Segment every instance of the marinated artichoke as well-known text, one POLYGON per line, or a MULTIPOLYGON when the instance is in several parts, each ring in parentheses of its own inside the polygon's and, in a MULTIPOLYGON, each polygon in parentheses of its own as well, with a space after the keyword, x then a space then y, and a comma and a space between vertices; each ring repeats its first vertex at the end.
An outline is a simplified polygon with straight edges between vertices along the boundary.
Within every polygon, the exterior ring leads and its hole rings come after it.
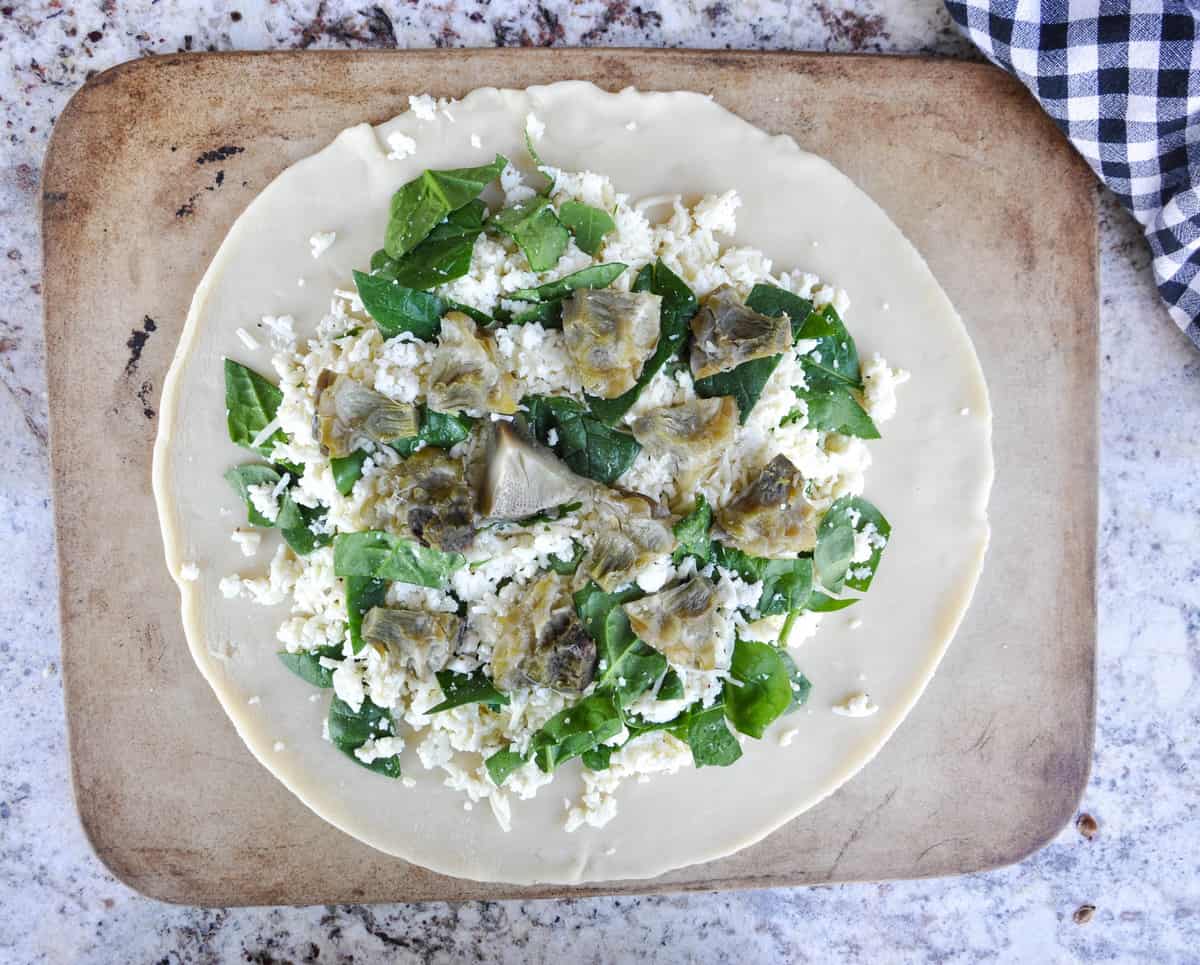
POLYGON ((514 610, 510 618, 501 622, 499 638, 492 653, 492 676, 497 686, 504 691, 530 684, 547 686, 564 693, 581 693, 594 678, 596 662, 596 646, 578 618, 570 591, 569 580, 552 573, 546 573, 529 586, 521 607, 514 610))
POLYGON ((717 609, 717 595, 713 584, 702 575, 696 575, 686 582, 625 604, 624 609, 633 630, 639 638, 663 654, 673 665, 706 671, 722 669, 730 625, 717 609))
POLYGON ((361 632, 364 640, 373 645, 385 647, 408 663, 418 673, 434 672, 444 666, 462 629, 462 621, 455 614, 379 607, 368 610, 363 619, 361 632))
POLYGON ((666 450, 675 460, 678 502, 691 503, 696 485, 710 474, 720 461, 726 448, 732 443, 738 422, 738 408, 733 396, 721 396, 705 399, 698 399, 649 413, 635 420, 631 427, 636 440, 649 450, 666 450))
POLYGON ((575 364, 585 391, 600 398, 614 398, 634 387, 648 357, 654 353, 660 334, 661 297, 655 294, 614 291, 610 289, 579 289, 565 301, 562 326, 567 350, 575 364))
POLYGON ((385 517, 384 527, 405 530, 421 543, 448 552, 460 552, 472 544, 475 534, 472 491, 465 479, 463 461, 436 447, 426 447, 389 468, 377 485, 385 495, 376 506, 376 515, 385 517))
POLYGON ((599 507, 610 519, 611 525, 599 534, 580 570, 608 592, 632 581, 639 572, 656 559, 675 549, 676 541, 670 527, 657 514, 658 506, 652 500, 637 494, 627 494, 606 500, 599 507))
POLYGON ((427 399, 430 407, 443 412, 467 411, 475 415, 487 411, 510 414, 517 411, 512 378, 496 363, 494 343, 485 336, 480 338, 474 321, 462 312, 449 312, 441 319, 441 331, 438 338, 439 348, 430 367, 430 382, 427 399))
POLYGON ((693 378, 700 379, 733 369, 744 362, 780 354, 792 346, 791 322, 786 315, 771 317, 759 314, 746 306, 729 285, 722 285, 704 298, 700 311, 693 317, 690 324, 693 334, 690 362, 693 378))
POLYGON ((718 512, 717 520, 735 546, 745 552, 762 557, 778 557, 812 549, 816 540, 817 513, 804 496, 804 477, 784 455, 777 455, 761 472, 755 481, 740 492, 733 501, 718 512))
POLYGON ((498 421, 490 424, 485 452, 485 463, 479 490, 478 511, 486 519, 520 519, 570 501, 590 489, 592 484, 571 472, 550 450, 525 437, 510 422, 498 421))
POLYGON ((414 405, 394 401, 343 374, 335 374, 327 370, 318 376, 314 434, 324 454, 337 458, 348 456, 360 447, 364 440, 376 443, 383 443, 416 435, 420 428, 419 413, 414 405))

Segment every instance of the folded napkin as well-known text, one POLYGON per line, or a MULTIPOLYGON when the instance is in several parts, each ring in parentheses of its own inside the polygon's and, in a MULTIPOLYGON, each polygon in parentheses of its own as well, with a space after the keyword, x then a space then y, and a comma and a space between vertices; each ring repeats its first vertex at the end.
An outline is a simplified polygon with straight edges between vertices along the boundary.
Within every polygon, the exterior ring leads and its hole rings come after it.
POLYGON ((1089 0, 946 0, 949 13, 988 58, 1020 79, 1099 176, 1142 225, 1150 245, 1159 291, 1175 322, 1200 347, 1200 82, 1199 22, 1187 3, 1176 0, 1139 0, 1130 4, 1089 0))

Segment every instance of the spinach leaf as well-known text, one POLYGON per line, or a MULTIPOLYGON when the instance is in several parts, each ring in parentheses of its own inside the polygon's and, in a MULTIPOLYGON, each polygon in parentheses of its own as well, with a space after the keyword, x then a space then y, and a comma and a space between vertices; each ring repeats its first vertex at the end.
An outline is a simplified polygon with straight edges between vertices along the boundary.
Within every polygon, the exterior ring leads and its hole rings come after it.
POLYGON ((326 645, 311 651, 303 651, 294 653, 283 651, 278 653, 279 660, 291 671, 313 686, 327 689, 333 686, 332 676, 333 670, 321 665, 320 659, 342 659, 342 647, 335 645, 326 645))
POLYGON ((366 643, 360 634, 364 615, 375 607, 385 605, 389 583, 385 580, 359 576, 349 576, 344 579, 345 594, 347 603, 348 625, 353 653, 358 654, 366 643))
POLYGON ((723 688, 725 714, 739 731, 757 739, 761 738, 766 727, 785 712, 791 703, 793 693, 789 672, 779 656, 780 651, 771 644, 738 639, 735 644, 730 670, 731 679, 723 688))
POLYGON ((544 772, 549 773, 563 763, 596 747, 620 732, 623 726, 622 716, 613 694, 596 692, 555 715, 533 736, 530 746, 539 767, 544 772))
MULTIPOLYGON (((802 359, 802 366, 806 383, 805 387, 793 387, 794 394, 807 404, 807 424, 809 428, 867 439, 875 439, 880 437, 877 427, 854 395, 850 386, 844 381, 831 375, 819 366, 802 359)), ((789 421, 799 416, 799 410, 794 410, 784 421, 789 421)))
POLYGON ((667 669, 656 695, 656 699, 664 701, 682 699, 684 695, 683 681, 673 667, 667 669))
POLYGON ((812 685, 806 676, 800 672, 787 650, 780 647, 778 651, 779 657, 788 675, 791 692, 791 700, 783 714, 791 714, 805 704, 811 691, 812 685))
POLYGON ((698 704, 686 716, 686 741, 691 747, 694 763, 697 768, 705 766, 730 766, 742 756, 742 750, 736 738, 729 730, 725 722, 725 707, 719 702, 709 708, 701 710, 698 704))
POLYGON ((615 222, 609 214, 603 210, 569 199, 560 206, 558 216, 561 223, 567 227, 575 238, 577 246, 587 254, 595 256, 600 247, 605 235, 615 229, 615 222))
POLYGON ((432 230, 428 237, 402 258, 389 263, 379 270, 376 277, 390 278, 400 285, 413 289, 428 289, 448 282, 465 275, 469 272, 475 241, 482 232, 486 208, 482 201, 473 201, 449 215, 447 220, 432 230))
POLYGON ((865 593, 869 588, 880 563, 881 557, 892 530, 889 522, 873 504, 861 497, 849 497, 848 514, 853 522, 855 512, 859 515, 854 524, 856 532, 867 532, 872 551, 870 558, 862 564, 852 564, 846 580, 846 586, 865 593), (873 533, 867 526, 874 527, 873 533))
POLYGON ((302 556, 310 554, 315 548, 328 545, 333 538, 330 534, 313 531, 322 529, 320 525, 328 511, 322 507, 308 507, 295 502, 290 491, 282 496, 280 510, 275 523, 284 539, 294 552, 302 556))
POLYGON ((621 263, 606 263, 588 267, 532 289, 521 289, 513 292, 509 297, 515 300, 538 302, 545 302, 563 298, 571 292, 578 289, 589 289, 606 288, 628 267, 621 263))
POLYGON ((336 696, 331 702, 328 718, 328 730, 330 741, 339 749, 357 763, 387 777, 399 778, 401 774, 399 755, 378 759, 368 764, 363 763, 353 752, 375 737, 388 736, 394 734, 394 725, 390 710, 376 706, 368 697, 364 699, 359 711, 355 712, 350 706, 336 696))
POLYGON ((413 454, 421 443, 439 448, 448 449, 468 438, 474 421, 472 417, 458 413, 441 413, 422 405, 420 409, 420 429, 415 436, 399 439, 389 443, 390 447, 403 457, 407 457, 413 454))
POLYGON ((731 395, 738 405, 741 425, 745 423, 772 375, 782 360, 782 356, 776 355, 744 362, 731 370, 715 374, 695 381, 694 386, 696 392, 701 398, 731 395))
POLYGON ((632 407, 643 390, 668 361, 677 355, 690 333, 689 322, 698 309, 698 303, 691 289, 659 259, 655 264, 643 266, 632 287, 632 291, 649 292, 661 296, 660 335, 655 351, 645 363, 635 385, 623 394, 613 399, 588 398, 593 414, 610 425, 615 424, 632 407))
POLYGON ((777 317, 786 314, 792 323, 793 335, 795 339, 812 309, 812 302, 786 290, 770 285, 759 283, 753 287, 746 300, 746 306, 763 315, 777 317))
POLYGON ((602 744, 582 753, 581 759, 584 766, 593 771, 600 771, 608 769, 613 752, 619 748, 608 744, 602 744))
POLYGON ((559 520, 581 508, 582 502, 574 501, 545 510, 512 522, 510 525, 519 526, 529 526, 559 520))
POLYGON ((548 329, 561 329, 563 311, 562 298, 535 304, 531 307, 514 315, 508 315, 505 320, 506 324, 522 325, 537 323, 548 329))
POLYGON ((594 582, 590 581, 573 595, 576 609, 587 631, 597 644, 598 670, 595 680, 596 692, 613 692, 620 706, 625 706, 652 687, 667 669, 667 661, 663 655, 637 638, 622 607, 624 603, 644 596, 643 592, 635 587, 607 594, 594 582))
POLYGON ((818 526, 814 560, 816 576, 824 589, 835 593, 842 590, 855 548, 855 528, 850 514, 852 497, 844 496, 835 501, 828 510, 818 526))
POLYGON ((484 326, 488 326, 493 324, 495 320, 484 312, 472 306, 450 299, 444 299, 447 309, 460 312, 468 316, 479 325, 484 326))
POLYGON ((551 448, 577 474, 611 485, 632 465, 642 447, 632 435, 616 430, 592 416, 582 404, 566 397, 529 396, 522 400, 527 409, 525 420, 538 440, 548 445, 549 430, 553 428, 557 434, 557 441, 551 448))
POLYGON ((499 176, 508 162, 498 154, 491 164, 479 167, 438 171, 427 170, 415 179, 401 186, 392 197, 384 247, 390 258, 399 259, 414 249, 440 224, 452 213, 474 200, 488 183, 499 176))
POLYGON ((855 343, 832 305, 826 305, 810 312, 798 329, 793 325, 796 339, 815 339, 818 345, 805 356, 807 370, 810 366, 820 368, 826 375, 858 389, 862 388, 860 365, 855 343))
POLYGON ((484 761, 492 782, 500 787, 511 773, 522 766, 527 761, 526 757, 509 748, 495 752, 484 761))
POLYGON ((678 544, 672 555, 673 562, 677 564, 688 556, 692 556, 702 563, 708 563, 714 549, 710 534, 713 512, 703 493, 697 493, 695 505, 689 514, 683 517, 675 523, 672 530, 678 544))
POLYGON ((509 703, 509 698, 495 688, 492 682, 481 669, 469 674, 458 673, 450 670, 440 670, 435 675, 444 695, 444 700, 424 712, 428 715, 471 703, 481 703, 494 709, 509 703))
POLYGON ((376 322, 385 340, 407 331, 423 341, 433 341, 440 329, 440 320, 447 308, 446 303, 436 295, 406 287, 387 277, 354 271, 353 275, 357 290, 367 312, 376 322))
POLYGON ((275 445, 287 442, 287 436, 278 429, 267 439, 256 446, 253 442, 275 418, 283 397, 280 389, 250 369, 226 357, 224 361, 225 395, 228 434, 232 442, 271 460, 275 445))
POLYGON ((805 557, 795 559, 768 559, 762 571, 763 587, 757 609, 764 617, 803 609, 810 600, 813 586, 813 559, 805 557))
POLYGON ((514 240, 525 255, 531 270, 541 272, 553 268, 569 244, 570 236, 567 230, 560 222, 546 196, 539 196, 527 201, 519 202, 499 211, 490 221, 491 225, 514 240))
POLYGON ((341 495, 349 495, 352 491, 355 484, 362 475, 363 466, 368 454, 362 450, 357 450, 347 457, 335 457, 330 460, 335 486, 341 495))
POLYGON ((574 575, 586 552, 585 546, 579 540, 572 540, 573 551, 571 557, 566 559, 552 554, 547 559, 548 566, 551 571, 561 575, 574 575))
POLYGON ((446 586, 452 574, 465 565, 465 558, 459 553, 447 553, 380 531, 365 531, 340 534, 334 539, 334 570, 338 577, 361 577, 402 582, 439 589, 446 586))
POLYGON ((225 480, 236 490, 246 505, 248 520, 251 525, 270 528, 276 524, 262 515, 255 507, 250 498, 249 490, 251 486, 266 485, 277 486, 282 476, 273 467, 257 464, 246 464, 229 469, 224 475, 225 480))
POLYGON ((803 609, 818 612, 835 612, 846 608, 857 602, 859 598, 834 598, 814 589, 803 609))

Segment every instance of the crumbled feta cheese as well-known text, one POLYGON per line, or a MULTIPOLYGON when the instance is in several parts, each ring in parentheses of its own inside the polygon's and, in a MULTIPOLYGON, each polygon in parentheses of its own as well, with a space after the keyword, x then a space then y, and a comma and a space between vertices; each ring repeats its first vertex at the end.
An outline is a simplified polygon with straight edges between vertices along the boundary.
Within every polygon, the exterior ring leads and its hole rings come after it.
POLYGON ((859 718, 870 716, 876 713, 880 708, 873 703, 869 695, 864 692, 859 692, 848 696, 840 703, 833 705, 832 710, 835 714, 848 717, 859 718))
POLYGON ((534 142, 541 140, 545 132, 545 124, 538 119, 532 112, 527 114, 525 122, 525 131, 534 142))
POLYGON ((414 139, 398 131, 394 131, 388 135, 386 139, 389 149, 387 160, 402 160, 416 153, 417 145, 414 139))
POLYGON ((260 532, 254 531, 237 529, 231 535, 232 541, 238 544, 243 555, 249 557, 254 556, 257 552, 260 546, 262 537, 260 532))
POLYGON ((420 95, 409 95, 408 100, 411 112, 420 120, 425 121, 430 121, 435 120, 437 106, 435 100, 428 94, 420 95))
POLYGON ((637 129, 637 125, 636 121, 630 120, 625 126, 625 130, 632 132, 637 129))
POLYGON ((290 315, 275 316, 263 315, 261 321, 262 325, 268 330, 272 347, 279 352, 290 352, 295 350, 295 334, 294 329, 295 319, 290 315))
POLYGON ((276 741, 273 746, 273 750, 276 752, 281 752, 286 749, 286 745, 281 741, 276 741))
POLYGON ((332 246, 336 239, 336 232, 331 231, 314 233, 309 239, 313 259, 318 259, 332 246))
POLYGON ((250 697, 247 702, 250 705, 256 705, 260 703, 262 699, 256 695, 250 697))
POLYGON ((180 565, 179 574, 179 578, 184 581, 193 582, 199 579, 200 574, 200 570, 197 564, 191 561, 187 561, 180 565))
POLYGON ((778 742, 780 746, 790 746, 794 738, 799 732, 799 728, 788 728, 779 734, 778 742))
POLYGON ((470 144, 472 148, 477 149, 482 148, 482 140, 478 134, 472 133, 470 136, 470 144))
POLYGON ((275 485, 267 483, 248 485, 246 492, 252 506, 262 517, 273 523, 277 520, 280 511, 280 507, 275 485))

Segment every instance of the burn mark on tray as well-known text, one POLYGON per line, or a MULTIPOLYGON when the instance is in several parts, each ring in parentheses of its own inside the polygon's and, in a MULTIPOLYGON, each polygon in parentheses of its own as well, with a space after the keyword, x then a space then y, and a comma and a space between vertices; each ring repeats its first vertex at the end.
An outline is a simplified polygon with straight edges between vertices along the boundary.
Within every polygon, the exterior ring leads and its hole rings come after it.
MULTIPOLYGON (((189 217, 195 213, 195 204, 197 200, 203 192, 197 191, 190 196, 175 212, 175 218, 184 218, 189 217)), ((224 169, 220 169, 215 173, 213 184, 205 187, 203 191, 214 191, 222 186, 225 180, 225 173, 224 169)))
POLYGON ((137 397, 142 406, 143 415, 149 420, 153 420, 157 414, 152 404, 153 400, 154 386, 152 381, 146 379, 141 385, 137 392, 137 397))
POLYGON ((215 163, 224 161, 238 154, 243 153, 245 149, 240 146, 227 145, 207 151, 197 157, 195 163, 200 166, 211 163, 215 163))
POLYGON ((142 354, 151 334, 157 330, 157 323, 147 314, 143 321, 141 329, 134 329, 125 344, 130 351, 129 357, 125 367, 125 373, 130 376, 135 372, 140 361, 142 354))

